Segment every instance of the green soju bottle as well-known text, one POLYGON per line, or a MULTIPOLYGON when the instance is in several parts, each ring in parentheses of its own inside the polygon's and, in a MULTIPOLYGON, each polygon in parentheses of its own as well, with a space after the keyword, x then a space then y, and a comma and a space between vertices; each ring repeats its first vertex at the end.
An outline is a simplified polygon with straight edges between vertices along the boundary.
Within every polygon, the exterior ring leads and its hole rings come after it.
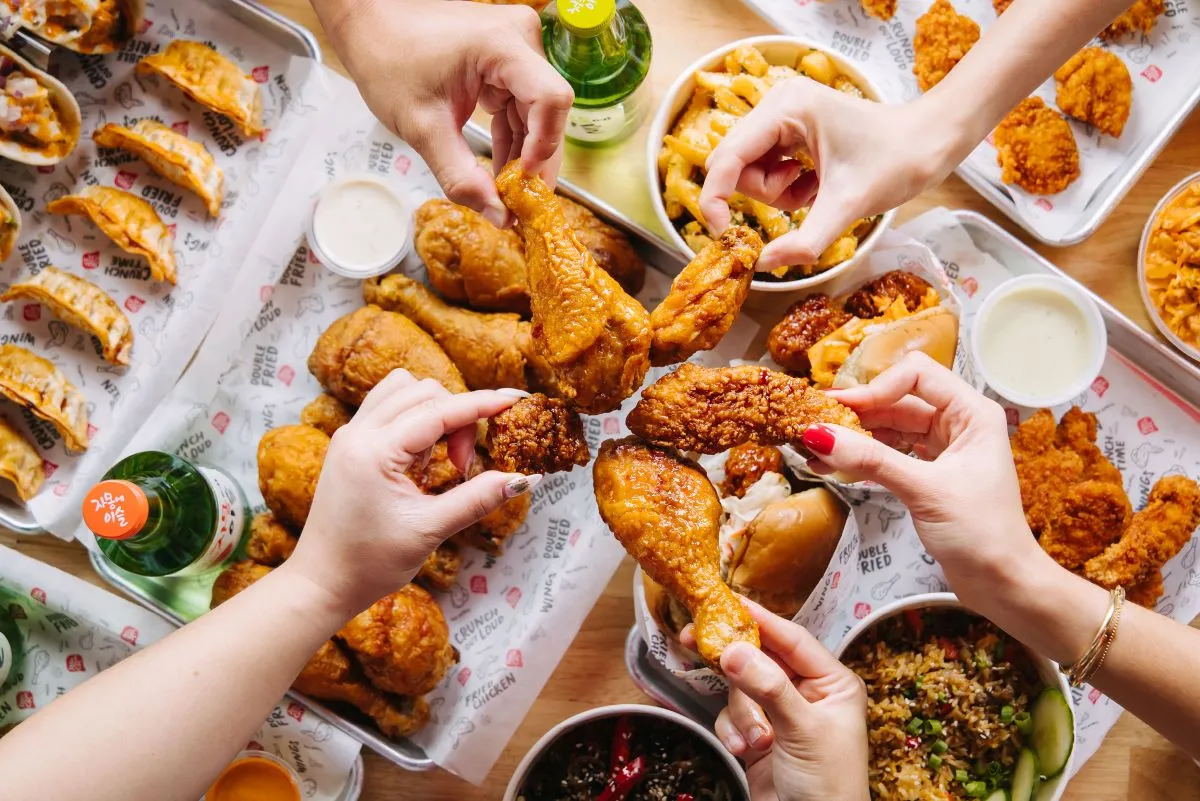
POLYGON ((27 619, 27 612, 15 595, 0 587, 0 693, 6 692, 22 679, 22 670, 25 650, 24 637, 16 621, 27 619))
POLYGON ((568 118, 566 138, 583 146, 601 146, 619 141, 635 131, 644 117, 648 101, 645 81, 650 65, 652 46, 649 28, 641 13, 629 0, 557 0, 542 13, 543 46, 548 60, 573 88, 576 100, 568 118))
POLYGON ((173 455, 153 451, 134 454, 120 461, 86 495, 83 507, 84 522, 96 536, 100 550, 112 563, 126 571, 145 576, 194 575, 216 568, 241 549, 248 529, 249 511, 243 492, 233 479, 221 470, 196 466, 173 455))

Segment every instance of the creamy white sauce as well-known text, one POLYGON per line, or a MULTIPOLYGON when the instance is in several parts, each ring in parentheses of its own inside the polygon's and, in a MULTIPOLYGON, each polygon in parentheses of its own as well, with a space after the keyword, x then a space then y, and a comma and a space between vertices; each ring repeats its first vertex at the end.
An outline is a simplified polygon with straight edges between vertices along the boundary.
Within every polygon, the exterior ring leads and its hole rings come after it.
POLYGON ((331 185, 322 195, 314 212, 313 231, 319 250, 339 267, 352 272, 368 273, 392 266, 403 254, 409 237, 410 216, 406 207, 390 188, 375 179, 364 177, 350 179, 331 185))
POLYGON ((1098 343, 1082 310, 1073 302, 1059 293, 1043 287, 1032 286, 1016 289, 996 302, 983 322, 979 352, 987 374, 1003 389, 1033 398, 1046 398, 1060 396, 1079 384, 1093 364, 1098 343))

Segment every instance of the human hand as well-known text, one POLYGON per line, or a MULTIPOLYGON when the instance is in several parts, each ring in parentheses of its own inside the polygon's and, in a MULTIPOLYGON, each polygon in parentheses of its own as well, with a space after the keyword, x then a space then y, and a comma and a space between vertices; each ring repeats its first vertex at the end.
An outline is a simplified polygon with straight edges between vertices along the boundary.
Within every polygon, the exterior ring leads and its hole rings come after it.
POLYGON ((857 412, 864 427, 873 432, 874 439, 839 426, 823 425, 809 427, 802 439, 814 456, 809 467, 822 475, 837 471, 877 482, 896 495, 909 509, 917 532, 930 555, 941 564, 949 582, 965 603, 972 606, 973 594, 989 592, 991 571, 1007 565, 1032 563, 1041 553, 1025 521, 1003 408, 921 352, 913 352, 865 386, 829 392, 832 396, 857 412), (911 458, 895 448, 912 449, 919 459, 911 458))
MULTIPOLYGON (((731 753, 744 761, 753 801, 790 801, 794 799, 839 799, 845 801, 868 800, 866 706, 864 684, 805 629, 752 602, 744 601, 760 629, 762 651, 745 642, 732 643, 723 653, 720 664, 732 688, 727 706, 718 717, 714 732, 731 753)), ((692 636, 690 627, 684 633, 685 641, 692 636)))
POLYGON ((802 76, 776 85, 722 140, 709 157, 699 205, 711 231, 721 231, 730 224, 729 197, 736 191, 786 211, 812 205, 801 227, 769 243, 758 260, 757 269, 765 272, 784 266, 816 262, 821 253, 858 219, 892 209, 941 181, 966 154, 956 131, 940 124, 927 97, 903 104, 883 104, 855 97, 802 76), (794 153, 806 152, 815 163, 815 171, 804 172, 794 153))
POLYGON ((411 580, 428 555, 442 541, 499 507, 504 501, 533 487, 541 477, 486 471, 435 497, 423 494, 404 472, 413 464, 428 458, 428 450, 444 436, 452 462, 466 475, 474 454, 477 420, 495 415, 522 396, 514 391, 481 391, 453 394, 431 379, 418 381, 405 370, 395 370, 368 394, 352 421, 336 432, 329 447, 307 522, 294 555, 285 563, 328 591, 338 604, 353 614, 411 580))
POLYGON ((514 158, 521 158, 525 172, 540 175, 553 185, 562 156, 563 130, 574 97, 569 85, 544 58, 538 14, 527 6, 504 6, 442 0, 411 0, 403 3, 368 0, 312 0, 326 30, 372 113, 421 154, 450 199, 480 212, 496 225, 504 225, 508 215, 496 192, 491 174, 479 164, 461 132, 478 104, 492 115, 493 160, 497 171, 514 158))

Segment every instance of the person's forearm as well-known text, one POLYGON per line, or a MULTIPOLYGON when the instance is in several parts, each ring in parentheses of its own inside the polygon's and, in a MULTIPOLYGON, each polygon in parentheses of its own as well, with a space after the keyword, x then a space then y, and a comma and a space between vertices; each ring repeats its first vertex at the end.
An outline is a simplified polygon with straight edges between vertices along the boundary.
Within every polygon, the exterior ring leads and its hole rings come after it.
POLYGON ((195 800, 261 724, 309 658, 349 615, 308 579, 284 566, 196 621, 97 676, 48 706, 0 740, 0 769, 6 799, 82 798, 117 801, 132 798, 195 800), (52 771, 45 770, 47 753, 71 755, 52 771))
POLYGON ((938 126, 945 126, 958 133, 947 156, 948 166, 957 166, 1009 111, 1045 81, 1076 52, 1130 5, 1130 0, 1016 0, 984 33, 980 39, 946 77, 917 102, 926 105, 928 119, 938 126))
MULTIPOLYGON (((1126 601, 1113 645, 1091 683, 1194 757, 1200 757, 1200 694, 1195 693, 1194 674, 1200 663, 1200 632, 1126 601)), ((972 594, 963 601, 1032 649, 1062 664, 1073 664, 1090 646, 1108 609, 1109 592, 1065 570, 1038 549, 997 568, 998 576, 990 588, 972 594)))

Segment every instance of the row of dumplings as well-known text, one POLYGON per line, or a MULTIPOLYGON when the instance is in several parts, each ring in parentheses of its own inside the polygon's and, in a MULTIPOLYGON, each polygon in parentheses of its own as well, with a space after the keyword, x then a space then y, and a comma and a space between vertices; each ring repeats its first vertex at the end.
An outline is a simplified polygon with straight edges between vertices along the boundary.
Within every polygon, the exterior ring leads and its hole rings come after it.
MULTIPOLYGON (((0 46, 0 156, 35 165, 56 163, 73 151, 80 137, 80 113, 72 95, 60 83, 0 46)), ((263 134, 261 97, 257 83, 221 54, 203 43, 176 39, 161 51, 139 61, 137 72, 158 74, 200 104, 231 119, 247 137, 263 134)), ((54 199, 45 207, 50 213, 85 216, 121 249, 146 260, 153 280, 176 284, 177 276, 173 235, 150 203, 128 192, 108 186, 88 186, 79 192, 54 199)), ((0 298, 0 302, 27 301, 40 303, 60 319, 96 337, 102 358, 117 366, 129 366, 133 342, 132 326, 118 303, 96 284, 49 265, 30 278, 12 285, 0 298)), ((125 150, 142 160, 155 173, 201 198, 210 216, 218 217, 224 197, 224 175, 206 147, 156 120, 144 119, 129 128, 109 123, 93 132, 92 139, 99 147, 125 150)), ((0 345, 0 394, 55 426, 69 451, 86 451, 90 430, 86 398, 53 363, 21 346, 0 345)), ((14 483, 19 497, 26 502, 37 494, 44 481, 43 461, 35 446, 0 418, 0 476, 14 483)), ((0 261, 9 258, 20 231, 19 211, 9 195, 0 188, 0 261)))

